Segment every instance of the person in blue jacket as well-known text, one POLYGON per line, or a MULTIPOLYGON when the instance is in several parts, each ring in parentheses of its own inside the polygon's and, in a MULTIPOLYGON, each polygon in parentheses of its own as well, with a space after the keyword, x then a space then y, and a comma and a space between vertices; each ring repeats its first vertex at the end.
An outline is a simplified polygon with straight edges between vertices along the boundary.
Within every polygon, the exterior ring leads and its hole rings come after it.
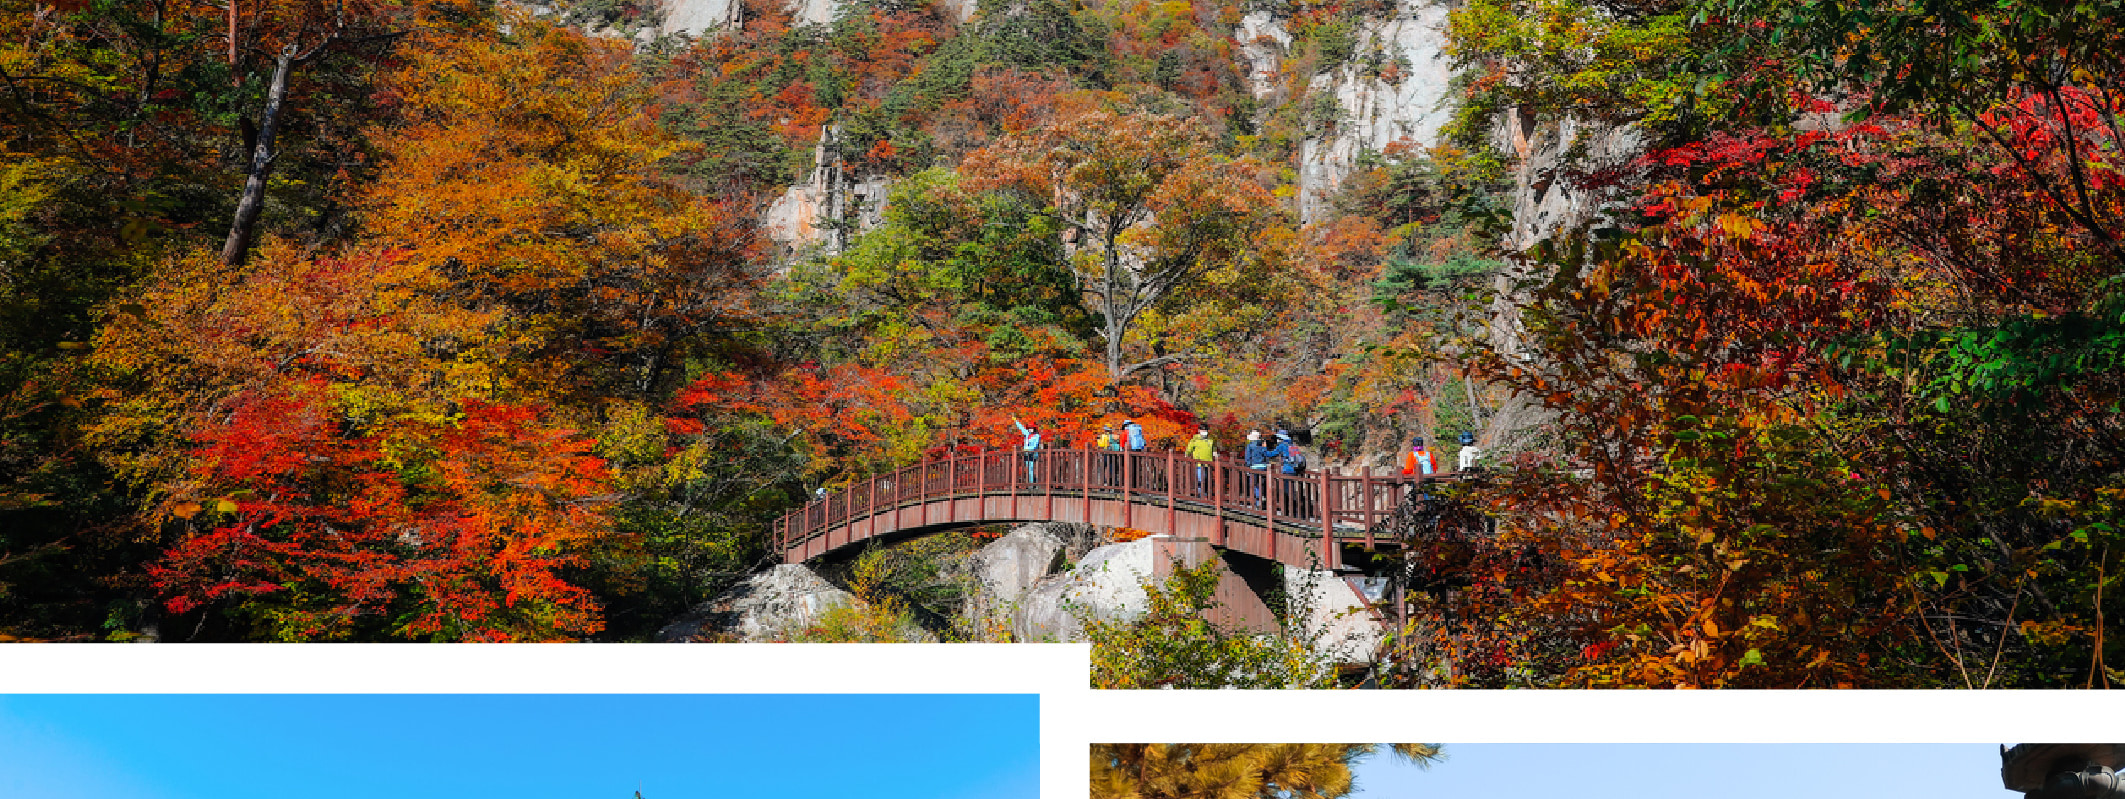
MULTIPOLYGON (((1250 471, 1258 471, 1266 473, 1269 461, 1268 456, 1269 448, 1262 443, 1260 430, 1250 430, 1243 453, 1243 461, 1250 471)), ((1263 485, 1266 481, 1265 475, 1250 475, 1247 482, 1253 483, 1249 493, 1258 501, 1262 499, 1264 491, 1263 485)))
POLYGON ((1041 448, 1041 437, 1037 427, 1030 427, 1013 416, 1013 421, 1022 436, 1022 450, 1027 472, 1027 479, 1028 483, 1037 482, 1036 468, 1039 448, 1041 448))
POLYGON ((1141 452, 1147 448, 1147 443, 1141 426, 1132 419, 1124 419, 1123 426, 1127 441, 1127 449, 1132 452, 1141 452))
MULTIPOLYGON (((1278 459, 1280 466, 1279 471, 1285 475, 1297 475, 1297 469, 1294 445, 1288 432, 1280 431, 1276 433, 1276 443, 1264 453, 1265 465, 1268 459, 1278 459)), ((1281 513, 1289 514, 1294 510, 1290 506, 1289 485, 1283 494, 1286 501, 1279 504, 1281 513)))
POLYGON ((1268 448, 1261 443, 1261 433, 1257 430, 1251 430, 1247 436, 1243 457, 1245 464, 1252 469, 1266 469, 1268 459, 1266 455, 1268 448))
POLYGON ((1305 474, 1306 460, 1303 451, 1297 443, 1287 436, 1279 438, 1279 444, 1274 453, 1281 458, 1281 470, 1283 474, 1296 476, 1305 474))

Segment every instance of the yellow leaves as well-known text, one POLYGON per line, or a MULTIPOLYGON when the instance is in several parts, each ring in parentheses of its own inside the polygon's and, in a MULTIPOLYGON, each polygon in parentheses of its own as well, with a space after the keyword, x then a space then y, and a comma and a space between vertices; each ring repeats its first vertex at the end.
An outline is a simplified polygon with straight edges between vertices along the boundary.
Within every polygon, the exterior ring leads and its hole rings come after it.
POLYGON ((1739 214, 1726 213, 1716 216, 1715 223, 1718 229, 1727 236, 1736 241, 1743 241, 1751 239, 1757 231, 1766 226, 1752 217, 1739 214))
MULTIPOLYGON (((179 519, 189 520, 194 518, 207 509, 208 505, 198 501, 183 501, 170 506, 169 514, 179 519)), ((213 512, 221 514, 234 514, 240 510, 238 504, 232 500, 225 498, 218 498, 210 501, 213 512)))
POLYGON ((9 240, 9 226, 22 222, 33 211, 57 192, 58 181, 73 162, 65 158, 42 158, 9 152, 0 142, 0 252, 4 252, 9 240))

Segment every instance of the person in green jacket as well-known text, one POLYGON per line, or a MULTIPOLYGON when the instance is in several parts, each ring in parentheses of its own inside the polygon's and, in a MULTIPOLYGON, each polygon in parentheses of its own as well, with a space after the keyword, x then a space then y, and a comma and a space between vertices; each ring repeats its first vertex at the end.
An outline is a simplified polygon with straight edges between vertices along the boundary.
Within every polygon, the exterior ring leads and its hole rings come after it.
POLYGON ((1199 427, 1198 433, 1186 445, 1185 454, 1196 461, 1195 472, 1195 488, 1197 496, 1206 495, 1210 468, 1215 455, 1215 446, 1207 427, 1199 427))

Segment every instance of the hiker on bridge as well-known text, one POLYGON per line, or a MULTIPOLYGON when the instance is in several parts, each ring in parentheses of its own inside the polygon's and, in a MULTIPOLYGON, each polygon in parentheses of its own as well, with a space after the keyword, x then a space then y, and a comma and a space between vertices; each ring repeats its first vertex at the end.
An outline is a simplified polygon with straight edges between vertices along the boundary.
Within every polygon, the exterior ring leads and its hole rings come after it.
POLYGON ((1402 474, 1406 476, 1429 476, 1435 473, 1435 466, 1431 455, 1425 447, 1424 439, 1420 437, 1415 437, 1412 442, 1411 450, 1404 454, 1403 461, 1402 474))
POLYGON ((1115 433, 1112 425, 1103 425, 1102 432, 1096 442, 1096 447, 1103 452, 1099 457, 1101 466, 1100 478, 1102 485, 1116 485, 1119 481, 1121 456, 1117 454, 1122 450, 1121 440, 1115 433))
POLYGON ((1126 434, 1128 450, 1132 452, 1142 452, 1148 447, 1141 425, 1129 418, 1124 418, 1123 429, 1126 434))
POLYGON ((1477 459, 1481 457, 1480 449, 1476 445, 1476 436, 1471 432, 1464 431, 1460 435, 1461 448, 1458 455, 1457 471, 1469 471, 1476 468, 1477 459))
MULTIPOLYGON (((1125 467, 1135 470, 1136 486, 1159 491, 1165 490, 1163 472, 1154 471, 1145 471, 1145 467, 1133 459, 1127 459, 1125 467)), ((1122 427, 1126 449, 1131 453, 1141 453, 1147 449, 1147 442, 1141 425, 1131 418, 1125 418, 1122 427)))
POLYGON ((1306 457, 1299 444, 1287 435, 1279 435, 1279 446, 1271 453, 1281 458, 1281 470, 1284 475, 1303 476, 1306 471, 1307 462, 1306 457))
MULTIPOLYGON (((1270 453, 1280 459, 1280 470, 1282 474, 1295 477, 1305 476, 1307 466, 1307 458, 1300 445, 1287 433, 1279 433, 1278 446, 1270 453)), ((1312 518, 1313 507, 1311 486, 1301 483, 1287 483, 1285 487, 1286 495, 1285 514, 1301 518, 1312 518)))
POLYGON ((1208 427, 1203 425, 1185 447, 1185 454, 1197 462, 1194 468, 1195 476, 1195 493, 1199 496, 1207 494, 1208 478, 1211 464, 1215 456, 1215 444, 1211 437, 1208 427))
MULTIPOLYGON (((1288 475, 1292 474, 1291 456, 1293 449, 1293 442, 1288 431, 1281 429, 1281 422, 1275 435, 1274 444, 1263 453, 1266 468, 1268 461, 1276 461, 1279 467, 1278 471, 1288 475)), ((1273 487, 1268 491, 1270 501, 1275 501, 1278 493, 1273 487)), ((1274 487, 1274 484, 1265 474, 1264 483, 1274 487)), ((1283 511, 1287 516, 1290 512, 1288 506, 1283 511)), ((1288 490, 1286 498, 1288 502, 1288 490)))
POLYGON ((1038 482, 1036 472, 1038 453, 1041 446, 1041 437, 1037 426, 1029 426, 1021 422, 1015 415, 1011 418, 1023 437, 1022 446, 1023 457, 1026 467, 1028 483, 1038 482))

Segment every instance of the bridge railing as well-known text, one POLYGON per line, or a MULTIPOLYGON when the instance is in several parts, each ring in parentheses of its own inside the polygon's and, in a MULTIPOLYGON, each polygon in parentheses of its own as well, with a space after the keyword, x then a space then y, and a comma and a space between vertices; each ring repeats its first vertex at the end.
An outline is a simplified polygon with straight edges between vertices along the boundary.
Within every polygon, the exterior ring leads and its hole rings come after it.
POLYGON ((777 546, 785 553, 830 529, 902 507, 950 498, 1007 495, 1024 495, 1121 499, 1133 504, 1250 519, 1275 529, 1319 536, 1326 546, 1342 540, 1376 544, 1377 530, 1423 481, 1455 480, 1459 475, 1448 473, 1421 479, 1394 474, 1337 474, 1324 470, 1304 475, 1284 475, 1276 463, 1257 469, 1226 455, 1205 463, 1171 452, 1163 453, 1064 449, 1038 451, 1031 457, 1020 451, 988 451, 931 460, 860 480, 785 515, 776 532, 777 546))

